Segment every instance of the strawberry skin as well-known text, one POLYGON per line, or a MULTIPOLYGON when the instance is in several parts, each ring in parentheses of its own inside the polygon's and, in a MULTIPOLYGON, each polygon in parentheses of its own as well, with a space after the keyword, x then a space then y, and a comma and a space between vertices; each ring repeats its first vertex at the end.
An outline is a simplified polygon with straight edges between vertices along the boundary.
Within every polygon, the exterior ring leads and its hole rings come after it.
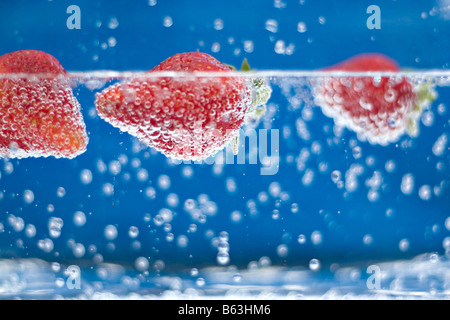
POLYGON ((37 74, 60 75, 66 74, 65 69, 61 65, 58 60, 49 54, 41 51, 33 50, 22 50, 6 54, 0 57, 0 73, 13 74, 37 74))
POLYGON ((175 54, 149 71, 144 78, 136 79, 123 83, 116 84, 102 91, 97 97, 95 102, 99 116, 116 127, 137 137, 144 143, 155 148, 167 156, 177 159, 190 160, 200 160, 216 153, 232 140, 237 134, 246 117, 247 112, 251 105, 251 90, 245 78, 226 74, 233 69, 207 54, 198 52, 175 54), (176 77, 164 76, 152 76, 156 72, 184 72, 188 73, 203 72, 224 72, 224 77, 198 77, 177 75, 176 77))
MULTIPOLYGON (((374 144, 386 145, 397 140, 406 132, 412 135, 417 134, 417 119, 422 108, 434 98, 429 95, 424 99, 423 87, 413 86, 406 77, 390 77, 384 76, 378 77, 341 76, 322 79, 322 83, 314 88, 315 101, 322 109, 325 115, 333 118, 338 125, 346 127, 356 132, 359 138, 374 144)), ((362 54, 349 59, 336 65, 324 69, 325 71, 354 72, 395 72, 399 71, 397 63, 391 59, 381 54, 362 54)))
POLYGON ((23 50, 0 56, 0 117, 1 121, 0 130, 0 156, 22 158, 28 157, 53 156, 57 158, 73 158, 86 150, 88 139, 79 104, 73 94, 66 77, 66 71, 55 58, 44 52, 32 50, 23 50))
POLYGON ((324 68, 324 70, 331 71, 351 71, 355 72, 376 71, 397 72, 399 68, 396 62, 390 58, 381 54, 373 53, 369 54, 360 54, 346 60, 335 65, 330 67, 324 68))

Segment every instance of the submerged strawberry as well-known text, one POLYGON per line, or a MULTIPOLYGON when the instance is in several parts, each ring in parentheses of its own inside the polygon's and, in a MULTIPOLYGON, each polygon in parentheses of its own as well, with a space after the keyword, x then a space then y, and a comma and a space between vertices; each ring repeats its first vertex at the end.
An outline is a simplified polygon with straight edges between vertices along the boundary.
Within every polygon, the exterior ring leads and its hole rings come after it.
MULTIPOLYGON (((315 103, 321 107, 325 115, 333 118, 338 125, 344 126, 356 132, 360 138, 374 144, 386 145, 397 140, 406 132, 412 135, 417 135, 417 120, 422 109, 434 100, 435 94, 431 88, 425 85, 413 85, 406 76, 396 76, 392 77, 386 76, 350 76, 344 75, 325 79, 314 89, 315 103)), ((393 60, 381 54, 364 54, 356 56, 329 68, 323 69, 327 71, 354 72, 398 72, 399 68, 393 60)))
POLYGON ((252 82, 242 76, 226 74, 234 70, 229 66, 221 63, 208 54, 197 52, 175 54, 152 69, 144 77, 116 84, 104 90, 98 95, 95 103, 99 115, 114 126, 137 137, 144 143, 157 149, 169 157, 186 160, 200 160, 214 154, 235 138, 247 117, 255 108, 257 104, 265 104, 271 92, 260 82, 256 91, 252 86, 252 82), (196 72, 213 72, 221 74, 196 76, 196 72), (154 72, 183 72, 183 74, 161 75, 154 72))
POLYGON ((32 50, 23 50, 0 56, 0 156, 23 158, 28 157, 51 156, 72 158, 84 152, 88 141, 84 122, 80 110, 79 104, 73 94, 65 75, 66 71, 54 57, 44 52, 32 50))

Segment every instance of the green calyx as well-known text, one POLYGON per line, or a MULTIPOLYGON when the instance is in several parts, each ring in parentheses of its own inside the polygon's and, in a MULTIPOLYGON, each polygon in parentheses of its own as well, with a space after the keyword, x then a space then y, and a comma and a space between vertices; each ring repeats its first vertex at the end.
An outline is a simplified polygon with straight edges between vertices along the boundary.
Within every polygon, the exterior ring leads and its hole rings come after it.
POLYGON ((421 111, 426 107, 427 107, 436 99, 437 95, 433 85, 427 83, 423 83, 418 86, 417 90, 417 94, 415 108, 416 111, 421 111))
POLYGON ((251 71, 250 65, 249 64, 247 58, 244 58, 244 59, 241 65, 240 71, 246 72, 247 71, 251 71))
POLYGON ((413 114, 408 120, 406 126, 406 130, 410 136, 417 136, 418 132, 418 125, 417 120, 420 115, 424 109, 428 108, 435 99, 436 99, 437 95, 433 85, 428 83, 423 83, 416 86, 415 89, 416 94, 416 98, 413 109, 413 114))
MULTIPOLYGON (((271 87, 265 83, 265 79, 261 78, 252 78, 252 88, 254 93, 251 105, 249 109, 249 116, 254 119, 259 119, 265 112, 266 108, 265 106, 270 98, 272 91, 271 87)), ((241 65, 240 72, 251 72, 252 70, 246 58, 245 57, 241 65)))
MULTIPOLYGON (((257 77, 251 77, 251 88, 253 93, 252 100, 251 104, 247 112, 246 120, 245 122, 258 120, 263 116, 266 110, 266 105, 271 96, 272 90, 270 86, 266 84, 265 79, 257 77)), ((231 143, 233 152, 235 155, 238 153, 239 139, 239 135, 238 133, 235 138, 234 137, 231 143)), ((240 72, 251 72, 252 70, 246 58, 245 57, 241 65, 240 72)), ((228 66, 235 71, 238 71, 234 66, 228 66)))

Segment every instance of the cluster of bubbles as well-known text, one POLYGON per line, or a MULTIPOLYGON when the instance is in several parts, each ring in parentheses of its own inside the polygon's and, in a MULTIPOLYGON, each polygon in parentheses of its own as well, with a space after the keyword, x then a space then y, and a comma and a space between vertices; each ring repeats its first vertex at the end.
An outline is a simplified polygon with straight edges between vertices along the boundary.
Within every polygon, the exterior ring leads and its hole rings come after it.
MULTIPOLYGON (((296 119, 295 126, 297 136, 305 143, 311 147, 302 147, 297 157, 290 154, 286 155, 286 163, 295 163, 299 172, 303 172, 302 184, 306 186, 311 184, 316 176, 313 168, 308 167, 307 163, 312 161, 313 156, 319 158, 324 147, 332 147, 341 144, 345 132, 344 128, 349 127, 348 123, 343 121, 350 121, 350 117, 332 115, 335 121, 334 126, 324 125, 322 130, 326 133, 333 133, 334 138, 327 138, 325 146, 322 141, 316 140, 312 137, 310 120, 314 117, 313 107, 318 100, 318 96, 313 97, 320 81, 319 87, 323 86, 322 79, 312 79, 310 84, 308 79, 288 79, 284 81, 275 81, 290 104, 291 111, 301 110, 301 116, 296 119)), ((398 165, 394 159, 386 160, 383 170, 375 169, 377 159, 372 155, 364 155, 362 145, 368 138, 358 134, 357 139, 349 137, 347 145, 351 148, 351 158, 355 162, 349 164, 345 170, 337 169, 331 169, 326 161, 319 161, 317 171, 322 174, 328 173, 338 189, 342 189, 347 195, 360 189, 362 177, 373 174, 366 179, 365 184, 368 190, 367 195, 368 201, 377 202, 386 185, 384 178, 386 174, 390 175, 398 172, 398 165)), ((437 171, 442 171, 445 167, 444 163, 445 153, 448 143, 448 135, 445 131, 432 144, 431 153, 437 157, 436 167, 437 171)), ((425 101, 420 119, 425 128, 433 126, 436 115, 446 115, 446 106, 442 103, 437 106, 436 111, 432 110, 425 101)), ((441 195, 442 189, 445 185, 445 178, 434 186, 425 184, 417 188, 420 199, 429 200, 432 194, 441 195)), ((405 194, 411 194, 414 190, 414 174, 408 173, 403 176, 400 189, 405 194)), ((294 132, 288 124, 283 126, 283 138, 292 140, 294 132)), ((404 149, 408 148, 411 140, 403 138, 401 145, 395 145, 404 149)), ((389 131, 392 136, 388 139, 398 140, 400 131, 389 131)), ((423 84, 427 85, 427 81, 418 81, 411 81, 419 89, 423 84)), ((345 81, 338 78, 329 80, 330 85, 335 81, 345 81)), ((368 139, 372 142, 378 141, 376 135, 368 139)), ((431 88, 430 94, 437 95, 431 88)), ((322 111, 327 112, 322 107, 322 111)))
MULTIPOLYGON (((191 182, 202 175, 202 170, 206 167, 190 163, 178 166, 170 159, 166 159, 167 172, 156 172, 147 164, 158 156, 156 150, 148 149, 136 140, 127 153, 123 153, 111 158, 97 158, 91 166, 84 164, 75 172, 82 187, 89 188, 97 185, 104 199, 111 199, 123 189, 115 181, 133 181, 140 186, 143 199, 151 204, 143 217, 143 225, 122 226, 109 222, 101 227, 102 239, 106 244, 103 249, 98 244, 79 243, 71 236, 64 237, 65 231, 73 226, 74 233, 88 229, 91 211, 78 208, 64 218, 59 216, 54 204, 49 204, 46 208, 48 215, 43 227, 28 222, 26 216, 21 216, 28 206, 42 205, 38 189, 27 187, 19 194, 25 208, 8 214, 6 219, 0 222, 0 234, 5 232, 22 233, 28 239, 32 239, 39 250, 54 257, 61 255, 60 241, 64 240, 75 259, 92 259, 96 265, 97 276, 101 279, 106 279, 117 271, 108 269, 102 249, 111 253, 122 239, 122 231, 125 231, 131 246, 135 270, 146 276, 151 275, 151 270, 162 271, 168 262, 164 258, 156 259, 144 246, 141 237, 148 233, 163 234, 162 240, 185 252, 194 241, 194 236, 202 226, 208 226, 207 222, 214 222, 222 214, 227 215, 230 223, 234 225, 243 225, 251 219, 264 218, 268 214, 274 223, 306 211, 281 180, 273 179, 253 193, 246 193, 243 207, 237 206, 228 212, 222 211, 220 199, 205 192, 190 197, 176 192, 178 181, 174 172, 176 167, 182 181, 191 182), (185 231, 181 232, 174 226, 185 217, 189 222, 185 231)), ((289 103, 288 111, 296 116, 295 122, 282 125, 283 138, 287 141, 301 141, 301 147, 282 155, 282 165, 292 166, 298 173, 298 186, 309 190, 317 187, 317 180, 324 178, 335 188, 342 191, 345 198, 364 188, 368 202, 381 204, 387 185, 401 196, 408 197, 416 196, 425 203, 441 196, 446 187, 445 177, 438 181, 418 182, 418 173, 403 167, 396 159, 384 159, 380 155, 367 153, 366 144, 354 137, 344 139, 344 129, 325 121, 320 131, 321 138, 314 129, 312 120, 320 116, 316 109, 304 101, 312 101, 304 89, 304 81, 298 85, 290 79, 288 84, 276 81, 289 103), (326 157, 325 150, 344 145, 346 149, 346 163, 340 167, 326 157), (400 180, 393 180, 394 173, 400 176, 400 180)), ((233 266, 232 251, 234 236, 229 230, 217 233, 208 228, 204 235, 215 250, 215 262, 232 274, 231 280, 234 284, 247 282, 253 276, 233 266)), ((287 232, 281 233, 281 243, 276 243, 273 256, 283 262, 292 256, 297 246, 304 249, 308 243, 316 249, 329 240, 323 230, 318 229, 291 235, 287 232), (291 237, 295 239, 294 243, 288 241, 291 237)), ((211 177, 222 183, 218 185, 226 197, 237 197, 247 189, 236 174, 231 174, 225 165, 215 163, 211 168, 211 177)), ((429 154, 438 172, 447 172, 448 132, 442 132, 429 144, 429 154)), ((204 270, 193 267, 189 272, 199 290, 215 283, 204 270)), ((440 104, 436 110, 430 109, 421 119, 423 126, 432 127, 439 116, 446 114, 446 105, 440 104)), ((272 265, 271 257, 263 256, 260 260, 248 262, 247 271, 268 271, 272 265)), ((0 173, 0 180, 12 174, 22 166, 5 158, 0 173)), ((273 103, 261 120, 261 125, 269 129, 280 105, 273 103)), ((324 269, 325 262, 318 258, 307 258, 307 268, 314 273, 324 269)), ((398 242, 398 252, 408 252, 412 245, 411 238, 403 237, 398 242)), ((57 199, 67 198, 70 193, 69 186, 59 186, 53 190, 57 199)), ((131 287, 144 282, 145 278, 124 277, 120 281, 131 287)), ((362 244, 369 248, 376 240, 371 233, 363 233, 362 244)), ((168 286, 175 291, 183 288, 184 282, 177 278, 171 280, 168 286)), ((392 218, 396 213, 395 208, 389 207, 385 209, 385 217, 392 218)), ((447 236, 442 243, 444 249, 450 253, 450 241, 447 236)), ((8 189, 0 190, 0 201, 10 196, 8 189)), ((16 239, 14 245, 20 248, 25 246, 25 239, 16 239)), ((450 231, 450 217, 444 221, 445 230, 450 231)), ((408 151, 408 145, 400 142, 398 147, 408 151)), ((440 228, 436 223, 431 229, 440 228)))
POLYGON ((53 156, 59 158, 64 157, 73 158, 85 152, 88 141, 85 125, 81 112, 81 108, 70 87, 65 80, 30 77, 25 78, 1 80, 0 85, 0 95, 1 99, 0 117, 1 121, 0 130, 0 157, 17 158, 53 156))
POLYGON ((228 241, 229 236, 227 232, 226 231, 222 231, 219 236, 218 239, 214 239, 213 245, 217 247, 218 251, 217 256, 217 263, 220 265, 226 265, 230 262, 230 258, 229 251, 230 247, 228 241))
MULTIPOLYGON (((217 269, 205 269, 191 268, 187 274, 166 275, 149 279, 150 260, 143 256, 135 260, 135 271, 131 272, 116 264, 100 264, 93 270, 84 269, 75 265, 67 266, 56 262, 50 263, 40 260, 0 260, 0 280, 2 284, 2 297, 7 298, 82 299, 91 299, 96 300, 113 299, 202 299, 221 296, 231 299, 367 299, 418 299, 445 299, 448 286, 445 272, 448 268, 448 259, 435 253, 421 255, 407 261, 384 262, 373 265, 341 266, 335 264, 329 266, 334 276, 325 280, 320 278, 321 262, 313 258, 309 263, 309 270, 293 269, 286 272, 285 268, 273 266, 269 257, 263 256, 259 260, 250 262, 246 270, 238 270, 233 266, 217 269), (378 291, 371 288, 372 270, 382 271, 378 291), (70 276, 80 276, 81 285, 79 290, 70 290, 70 276)), ((159 260, 153 264, 155 268, 164 268, 164 263, 159 260)))
POLYGON ((167 78, 142 80, 125 83, 116 84, 102 91, 97 97, 96 106, 100 116, 114 126, 137 137, 144 143, 175 159, 191 159, 198 160, 217 153, 236 136, 239 125, 243 123, 251 101, 251 91, 244 78, 229 77, 225 83, 222 78, 202 79, 180 79, 167 78), (224 122, 230 123, 229 128, 221 129, 216 128, 219 124, 224 122), (185 108, 174 108, 175 105, 185 105, 185 108))

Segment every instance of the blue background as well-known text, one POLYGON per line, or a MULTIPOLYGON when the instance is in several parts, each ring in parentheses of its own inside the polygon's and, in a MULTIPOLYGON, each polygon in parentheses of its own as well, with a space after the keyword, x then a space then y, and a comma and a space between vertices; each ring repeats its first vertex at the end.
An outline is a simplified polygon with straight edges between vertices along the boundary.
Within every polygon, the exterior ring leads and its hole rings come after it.
MULTIPOLYGON (((206 230, 213 230, 216 237, 222 230, 229 233, 231 264, 243 265, 267 255, 276 264, 299 265, 317 257, 324 263, 376 260, 410 257, 423 252, 443 252, 442 240, 450 235, 444 224, 450 210, 449 174, 450 169, 448 148, 441 158, 431 154, 431 146, 443 132, 449 133, 448 111, 435 116, 434 126, 428 127, 421 124, 420 137, 413 139, 405 137, 398 143, 410 147, 383 147, 360 143, 363 156, 359 159, 353 159, 350 142, 356 135, 346 130, 338 143, 329 148, 326 142, 334 137, 333 132, 324 133, 324 127, 333 127, 333 121, 323 116, 319 108, 313 108, 313 119, 306 123, 312 138, 306 141, 296 135, 295 122, 302 114, 302 109, 291 109, 284 93, 275 85, 271 103, 277 112, 258 127, 291 130, 292 136, 280 140, 280 169, 276 176, 261 176, 258 165, 227 165, 219 176, 213 174, 211 165, 191 165, 195 175, 190 180, 181 175, 184 165, 171 165, 165 157, 147 148, 137 153, 132 151, 135 140, 127 134, 122 134, 93 114, 94 92, 81 85, 74 90, 82 107, 90 139, 87 152, 73 160, 51 158, 11 160, 15 170, 9 175, 4 168, 5 161, 0 162, 0 218, 5 230, 0 235, 0 257, 41 257, 50 261, 76 261, 67 243, 72 239, 86 247, 85 259, 89 264, 94 256, 87 248, 93 243, 106 260, 132 264, 138 256, 164 260, 166 267, 216 265, 217 250, 205 236, 206 230), (181 200, 171 225, 174 236, 187 235, 190 242, 185 249, 165 240, 167 232, 144 219, 146 212, 153 217, 166 205, 165 200, 168 193, 176 193, 181 200), (183 201, 204 193, 218 205, 218 213, 203 224, 197 223, 197 232, 188 232, 189 225, 196 222, 182 209, 183 201), (360 188, 346 198, 330 179, 331 170, 345 171, 354 163, 360 163, 366 171, 359 179, 360 188), (310 149, 313 141, 320 142, 323 152, 319 155, 311 155, 306 166, 315 170, 315 179, 310 187, 301 184, 303 173, 285 159, 290 153, 296 158, 302 148, 310 149), (61 217, 64 222, 61 236, 53 240, 55 248, 51 253, 44 253, 36 247, 37 240, 49 237, 47 225, 49 217, 61 217), (375 171, 383 172, 384 182, 378 202, 369 202, 364 182, 375 171), (258 193, 269 189, 271 182, 279 182, 283 191, 290 193, 290 200, 280 203, 271 196, 267 204, 258 203, 258 193), (128 161, 118 176, 97 172, 96 163, 99 158, 107 164, 122 154, 127 155, 128 161), (28 238, 23 231, 14 232, 6 220, 12 214, 37 227, 36 237, 28 238), (425 184, 436 185, 445 181, 440 197, 433 195, 430 201, 420 200, 416 189, 425 184), (415 192, 410 196, 400 193, 401 178, 406 173, 415 174, 415 192), (110 250, 103 234, 105 225, 117 225, 118 237, 113 242, 116 249, 110 250), (149 174, 148 182, 136 180, 136 169, 131 166, 131 158, 138 158, 149 174), (132 250, 128 232, 130 225, 139 227, 141 250, 132 250), (79 210, 87 214, 87 224, 80 228, 72 223, 73 213, 79 210), (87 186, 80 182, 80 171, 86 167, 93 172, 93 182, 87 186), (162 173, 172 178, 169 190, 158 189, 157 180, 162 173), (239 191, 230 194, 225 187, 228 176, 235 179, 239 191), (102 194, 103 183, 112 183, 115 189, 114 196, 107 197, 102 194), (384 163, 391 158, 398 164, 393 174, 385 173, 384 163), (31 204, 24 203, 22 196, 25 189, 33 190, 35 199, 31 204), (257 202, 258 215, 253 218, 246 205, 251 198, 257 202), (147 186, 156 187, 157 199, 151 200, 143 195, 147 186), (310 234, 319 230, 324 240, 318 245, 311 244, 310 234), (230 220, 230 212, 240 210, 244 216, 238 225, 230 220), (399 241, 407 238, 411 247, 405 252, 399 251, 399 241), (277 255, 278 245, 286 245, 290 250, 286 257, 277 255), (330 169, 322 175, 316 168, 324 160, 330 169), (374 240, 371 246, 364 245, 363 236, 370 234, 374 240), (369 168, 365 163, 367 155, 375 157, 375 164, 369 168), (65 187, 66 195, 61 198, 56 195, 57 187, 65 187), (299 234, 305 234, 307 241, 302 245, 296 241, 299 234), (300 207, 297 214, 290 212, 294 201, 300 207), (274 209, 280 210, 280 218, 274 221, 272 214, 274 209), (438 160, 445 164, 442 171, 435 170, 438 160), (391 207, 395 213, 391 219, 384 213, 391 207), (47 212, 48 203, 54 205, 55 212, 47 212), (131 173, 129 182, 122 178, 125 172, 131 173)), ((147 70, 175 53, 198 50, 209 53, 229 64, 239 65, 245 56, 256 69, 312 70, 331 65, 361 52, 381 52, 395 59, 401 66, 419 69, 448 69, 450 59, 450 21, 445 19, 445 14, 434 1, 325 1, 284 1, 284 8, 276 8, 273 1, 159 1, 152 7, 145 1, 19 1, 0 2, 0 54, 22 49, 43 50, 55 56, 68 71, 111 70, 147 70), (74 4, 81 8, 81 30, 70 30, 66 28, 67 7, 74 4), (373 3, 381 8, 381 30, 368 30, 366 8, 373 3), (295 47, 292 55, 278 54, 273 48, 279 39, 295 47), (270 18, 278 21, 277 33, 266 30, 265 25, 270 18), (244 51, 244 41, 253 41, 254 51, 244 51), (116 42, 116 46, 101 48, 112 36, 116 42), (223 19, 223 30, 214 28, 215 19, 223 19), (308 31, 299 34, 297 24, 303 21, 308 31), (171 17, 173 25, 167 28, 163 25, 164 17, 171 17), (107 26, 114 17, 120 23, 113 30, 107 26), (220 43, 220 52, 211 52, 214 42, 220 43), (319 17, 325 17, 325 24, 319 23, 319 17)), ((431 108, 435 111, 440 102, 448 105, 450 97, 449 87, 437 88, 439 96, 431 108)))

